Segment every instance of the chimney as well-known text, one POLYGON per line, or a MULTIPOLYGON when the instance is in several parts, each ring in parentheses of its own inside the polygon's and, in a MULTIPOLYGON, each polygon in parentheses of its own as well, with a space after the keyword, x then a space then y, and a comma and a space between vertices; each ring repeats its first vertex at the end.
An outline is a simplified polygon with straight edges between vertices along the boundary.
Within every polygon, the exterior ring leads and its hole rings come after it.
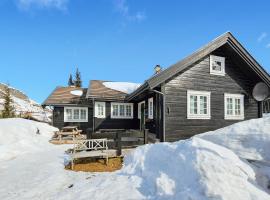
POLYGON ((156 65, 154 68, 155 72, 155 74, 157 74, 161 72, 162 70, 161 66, 160 65, 156 65))

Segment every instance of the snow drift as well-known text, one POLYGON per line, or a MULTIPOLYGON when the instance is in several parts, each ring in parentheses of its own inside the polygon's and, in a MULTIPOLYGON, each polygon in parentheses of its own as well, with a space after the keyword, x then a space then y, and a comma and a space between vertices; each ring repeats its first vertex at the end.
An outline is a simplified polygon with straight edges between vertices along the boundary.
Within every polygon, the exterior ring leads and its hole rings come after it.
POLYGON ((195 136, 212 142, 228 148, 235 152, 238 156, 246 159, 255 160, 262 160, 270 162, 270 115, 265 115, 264 118, 250 120, 234 124, 230 126, 220 129, 195 136))
POLYGON ((44 150, 43 148, 48 145, 48 140, 52 137, 53 131, 59 130, 45 123, 36 122, 29 120, 18 118, 13 118, 11 119, 0 119, 0 160, 7 160, 12 159, 16 157, 21 154, 28 152, 35 152, 38 150, 44 150))
POLYGON ((268 187, 270 180, 270 165, 268 161, 269 143, 269 130, 270 116, 263 119, 257 119, 241 122, 219 130, 195 136, 188 140, 171 143, 148 144, 137 148, 125 158, 123 169, 113 173, 78 173, 64 170, 64 163, 66 156, 64 151, 71 146, 61 145, 57 146, 50 144, 48 140, 52 133, 56 129, 46 124, 20 119, 10 119, 0 120, 0 199, 55 199, 59 200, 76 199, 117 199, 168 199, 201 200, 211 199, 228 200, 236 199, 241 200, 263 200, 270 199, 270 191, 268 187), (260 163, 249 163, 245 158, 259 159, 269 164, 261 166, 260 163), (36 134, 37 127, 40 131, 40 135, 36 134))
POLYGON ((139 177, 141 182, 139 189, 145 197, 152 199, 184 199, 182 200, 198 199, 202 200, 207 199, 235 199, 239 200, 256 199, 269 199, 270 196, 257 185, 255 173, 248 163, 240 159, 235 153, 228 149, 205 140, 195 137, 189 140, 172 143, 149 145, 137 148, 132 155, 128 156, 125 161, 125 165, 120 174, 139 177))

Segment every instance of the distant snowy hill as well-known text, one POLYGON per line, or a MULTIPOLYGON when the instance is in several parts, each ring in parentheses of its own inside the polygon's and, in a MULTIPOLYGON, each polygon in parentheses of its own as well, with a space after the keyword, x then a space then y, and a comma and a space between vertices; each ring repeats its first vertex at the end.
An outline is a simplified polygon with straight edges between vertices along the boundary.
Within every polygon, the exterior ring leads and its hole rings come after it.
MULTIPOLYGON (((11 95, 14 102, 14 105, 17 116, 18 115, 23 114, 21 115, 30 114, 32 118, 37 120, 40 121, 46 122, 50 122, 51 110, 46 108, 44 109, 42 108, 40 104, 37 103, 28 97, 26 94, 19 90, 15 88, 10 87, 11 95)), ((4 88, 6 85, 2 83, 0 83, 0 111, 3 110, 4 98, 3 100, 4 94, 4 88)))

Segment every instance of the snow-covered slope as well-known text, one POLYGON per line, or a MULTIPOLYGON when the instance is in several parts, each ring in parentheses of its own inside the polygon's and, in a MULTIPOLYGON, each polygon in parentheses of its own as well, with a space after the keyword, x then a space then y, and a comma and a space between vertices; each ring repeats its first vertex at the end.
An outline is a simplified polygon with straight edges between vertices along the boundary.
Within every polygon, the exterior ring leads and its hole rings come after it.
POLYGON ((93 173, 73 172, 64 170, 64 164, 67 158, 64 152, 69 146, 63 145, 53 145, 47 142, 54 128, 37 122, 20 119, 8 119, 0 120, 0 199, 55 199, 59 200, 78 199, 171 199, 196 200, 204 200, 208 199, 227 200, 235 199, 240 200, 265 200, 270 198, 268 186, 270 182, 270 165, 267 155, 270 144, 268 139, 270 134, 268 127, 270 118, 256 119, 235 124, 217 131, 196 136, 188 140, 171 143, 148 144, 137 148, 124 159, 124 167, 119 171, 112 173, 93 173), (259 158, 260 162, 249 163, 243 158, 250 158, 250 154, 253 158, 259 158), (230 149, 230 137, 234 138, 232 149, 230 149), (40 135, 36 134, 36 128, 40 129, 40 135), (15 152, 16 146, 19 150, 15 152), (230 133, 231 137, 226 136, 230 133))
MULTIPOLYGON (((14 102, 14 105, 13 105, 15 108, 16 114, 24 114, 29 113, 35 119, 39 121, 49 122, 50 120, 49 116, 51 116, 51 110, 46 108, 44 109, 37 103, 31 99, 24 93, 19 90, 12 87, 10 87, 11 95, 14 102)), ((3 100, 4 92, 4 88, 6 85, 2 83, 0 83, 0 111, 3 110, 4 98, 3 100)))

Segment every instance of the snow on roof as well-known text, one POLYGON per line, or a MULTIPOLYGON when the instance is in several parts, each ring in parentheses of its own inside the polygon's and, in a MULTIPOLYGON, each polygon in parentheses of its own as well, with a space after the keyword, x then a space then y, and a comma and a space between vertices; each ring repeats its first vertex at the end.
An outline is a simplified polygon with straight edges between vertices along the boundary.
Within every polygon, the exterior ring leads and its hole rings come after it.
POLYGON ((70 94, 77 96, 82 96, 83 92, 82 90, 73 90, 69 92, 72 93, 70 94))
POLYGON ((129 94, 136 90, 141 84, 128 82, 103 82, 103 85, 108 88, 119 91, 124 93, 129 94))

